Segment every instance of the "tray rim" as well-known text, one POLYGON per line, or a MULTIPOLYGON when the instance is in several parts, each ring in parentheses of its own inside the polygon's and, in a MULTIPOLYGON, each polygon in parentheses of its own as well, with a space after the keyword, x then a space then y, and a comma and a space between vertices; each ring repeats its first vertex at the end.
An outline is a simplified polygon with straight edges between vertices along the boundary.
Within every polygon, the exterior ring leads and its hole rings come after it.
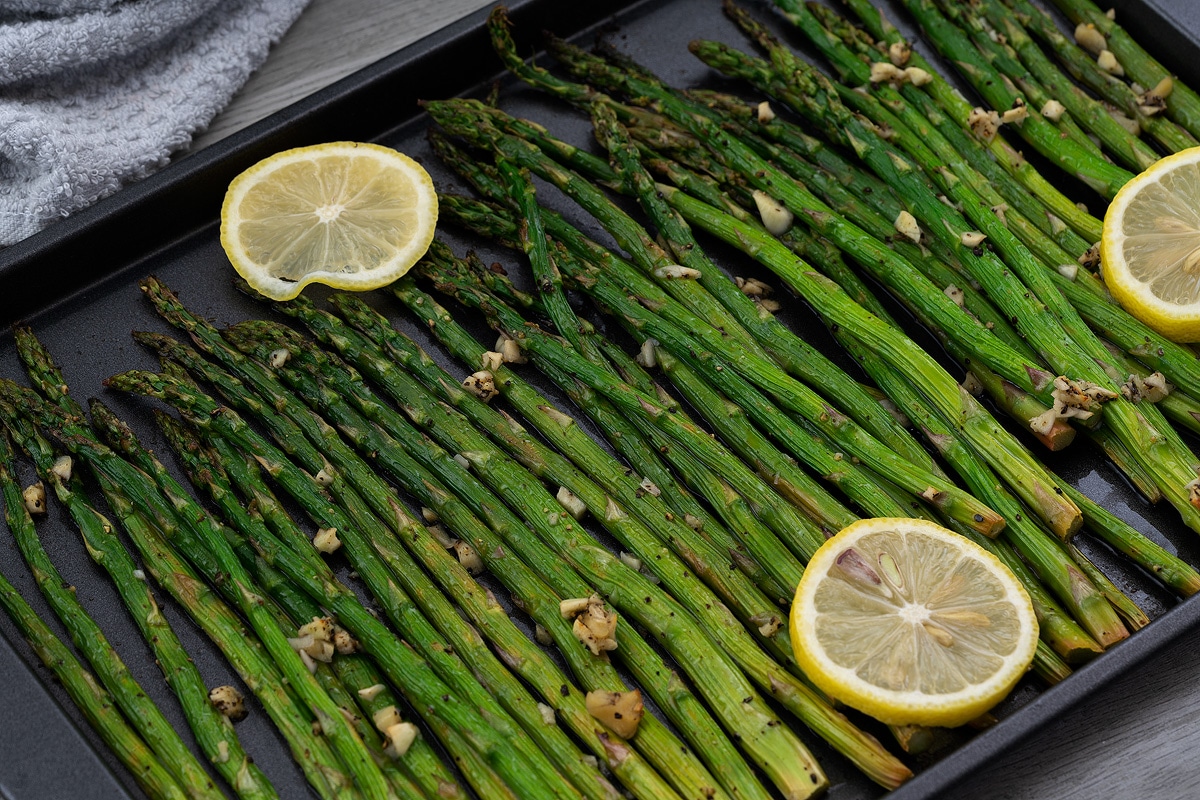
MULTIPOLYGON (((0 285, 27 280, 40 266, 68 257, 129 215, 139 215, 166 196, 187 192, 192 183, 225 185, 233 176, 268 153, 298 144, 330 121, 324 117, 352 98, 450 48, 481 36, 491 6, 471 13, 293 103, 199 151, 182 155, 162 170, 5 249, 0 249, 0 285)), ((906 784, 883 796, 891 800, 919 800, 942 796, 965 777, 1049 722, 1059 719, 1087 698, 1156 655, 1181 636, 1200 627, 1200 596, 1179 602, 1125 642, 1076 670, 1066 681, 1042 690, 1034 699, 915 774, 906 784)), ((0 631, 0 676, 10 663, 28 673, 95 759, 95 764, 120 788, 128 786, 80 728, 83 722, 73 708, 63 708, 42 678, 15 651, 19 646, 0 631)), ((135 261, 124 260, 111 270, 68 286, 68 292, 32 308, 18 308, 18 318, 77 294, 93 283, 109 280, 141 259, 216 223, 212 209, 220 206, 204 201, 208 212, 192 217, 178 231, 135 250, 140 254, 135 261)), ((568 33, 573 36, 596 27, 612 17, 636 12, 640 8, 681 0, 592 0, 583 20, 568 33)), ((1171 20, 1172 10, 1162 7, 1162 0, 1114 0, 1121 13, 1138 21, 1129 27, 1144 31, 1171 20)), ((508 4, 516 25, 556 8, 556 0, 514 0, 508 4)), ((395 126, 412 123, 422 111, 398 116, 395 126)), ((1187 75, 1200 75, 1200 63, 1193 61, 1180 70, 1187 75)), ((1193 49, 1200 44, 1170 26, 1170 34, 1183 37, 1193 49)))

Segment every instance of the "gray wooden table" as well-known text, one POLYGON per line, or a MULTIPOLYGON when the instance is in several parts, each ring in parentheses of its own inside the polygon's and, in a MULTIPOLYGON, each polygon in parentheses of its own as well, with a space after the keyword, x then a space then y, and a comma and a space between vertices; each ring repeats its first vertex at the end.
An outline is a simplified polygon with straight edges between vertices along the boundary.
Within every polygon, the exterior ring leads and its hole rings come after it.
MULTIPOLYGON (((1001 800, 1056 798, 1150 798, 1168 800, 1200 798, 1200 687, 1194 662, 1200 649, 1199 634, 1181 640, 1141 669, 1125 677, 971 779, 952 796, 1001 800)), ((202 148, 377 59, 488 4, 488 0, 315 0, 235 100, 196 141, 193 149, 202 148)))

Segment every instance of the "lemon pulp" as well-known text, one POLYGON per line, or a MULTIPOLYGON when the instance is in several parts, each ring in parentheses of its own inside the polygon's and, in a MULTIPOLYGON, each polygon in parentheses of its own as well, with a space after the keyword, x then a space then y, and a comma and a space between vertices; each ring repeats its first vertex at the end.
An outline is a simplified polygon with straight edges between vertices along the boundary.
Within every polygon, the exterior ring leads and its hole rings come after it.
POLYGON ((825 543, 810 562, 797 589, 790 619, 793 643, 800 667, 824 692, 886 723, 955 726, 978 717, 1002 699, 1026 671, 1035 653, 1038 628, 1028 595, 1005 566, 981 547, 935 524, 919 520, 882 518, 858 521, 825 543))
POLYGON ((263 160, 234 179, 227 192, 221 214, 221 242, 235 269, 256 290, 273 299, 292 299, 309 283, 318 282, 342 289, 365 290, 387 285, 403 275, 424 254, 432 239, 437 219, 437 200, 432 181, 423 168, 409 157, 389 148, 367 143, 337 142, 287 150, 263 160))

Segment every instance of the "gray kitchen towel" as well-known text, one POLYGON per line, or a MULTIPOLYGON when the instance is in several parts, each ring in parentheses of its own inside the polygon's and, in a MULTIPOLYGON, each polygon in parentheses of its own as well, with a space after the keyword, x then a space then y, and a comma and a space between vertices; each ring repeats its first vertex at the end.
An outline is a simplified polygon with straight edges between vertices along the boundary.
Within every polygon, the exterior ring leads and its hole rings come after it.
POLYGON ((7 246, 149 174, 166 164, 171 153, 181 148, 224 107, 299 14, 308 0, 0 0, 0 246, 7 246))

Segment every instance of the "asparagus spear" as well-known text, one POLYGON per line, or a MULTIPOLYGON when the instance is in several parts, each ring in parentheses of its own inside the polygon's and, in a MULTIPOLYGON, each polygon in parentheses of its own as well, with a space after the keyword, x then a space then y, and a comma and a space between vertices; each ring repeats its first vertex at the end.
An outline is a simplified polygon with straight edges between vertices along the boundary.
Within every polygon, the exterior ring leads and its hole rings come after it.
MULTIPOLYGON (((118 759, 129 769, 137 782, 150 797, 178 800, 193 796, 185 791, 174 776, 123 718, 113 698, 50 629, 7 580, 0 575, 0 603, 46 667, 52 671, 81 712, 118 759)), ((37 534, 12 471, 12 450, 7 435, 0 435, 0 494, 3 500, 5 519, 14 536, 36 539, 37 534)))
MULTIPOLYGON (((980 206, 976 196, 959 190, 964 184, 951 182, 945 186, 949 194, 965 206, 971 219, 996 243, 1016 273, 1028 284, 1033 294, 1021 284, 997 258, 981 257, 970 262, 970 270, 1000 305, 1015 318, 1051 365, 1111 392, 1116 387, 1093 359, 1103 359, 1103 345, 1092 335, 1037 262, 996 217, 980 206), (1041 313, 1033 299, 1044 302, 1052 314, 1041 313)), ((1190 499, 1193 468, 1196 459, 1155 410, 1147 409, 1138 414, 1118 396, 1111 404, 1111 426, 1146 471, 1156 476, 1156 482, 1190 526, 1200 525, 1200 521, 1190 499)), ((896 156, 883 160, 873 155, 877 147, 858 136, 859 152, 881 174, 892 174, 895 181, 903 178, 902 171, 896 171, 896 156)), ((922 207, 945 219, 946 207, 926 199, 922 207)), ((941 228, 933 223, 932 232, 941 232, 941 228)), ((853 120, 842 120, 853 126, 853 120)))
MULTIPOLYGON (((511 624, 501 608, 491 600, 485 600, 460 565, 418 525, 408 521, 397 536, 425 566, 468 613, 473 621, 505 656, 504 661, 539 690, 545 702, 555 709, 581 739, 588 743, 594 754, 607 762, 621 780, 642 796, 667 796, 673 793, 633 750, 599 726, 584 708, 583 697, 524 635, 511 624)), ((524 609, 549 631, 556 633, 563 648, 570 646, 572 656, 578 653, 578 643, 560 614, 557 600, 549 590, 525 573, 526 583, 521 588, 524 609)), ((431 495, 421 500, 435 504, 443 492, 436 488, 436 479, 422 472, 416 464, 408 462, 400 473, 410 486, 429 483, 431 495)), ((353 436, 355 431, 369 430, 370 424, 340 421, 341 427, 353 436)), ((678 745, 662 747, 660 737, 655 743, 679 762, 678 745)), ((269 345, 263 355, 290 345, 280 340, 269 345)), ((443 506, 433 509, 448 522, 454 515, 443 506)), ((477 549, 484 550, 488 545, 462 533, 477 549)), ((363 449, 374 453, 376 443, 382 448, 388 444, 372 442, 363 449)), ((504 558, 495 556, 494 547, 488 558, 504 558)))
MULTIPOLYGON (((277 537, 297 550, 308 544, 308 539, 266 484, 257 463, 243 455, 224 439, 214 438, 210 443, 218 458, 217 462, 249 507, 253 508, 277 537)), ((373 720, 375 712, 400 702, 383 675, 369 658, 358 654, 335 659, 334 668, 345 687, 352 693, 365 718, 373 720)), ((464 793, 424 736, 415 738, 401 762, 428 797, 453 798, 465 797, 464 793)), ((458 764, 467 763, 477 770, 492 771, 460 736, 447 731, 438 734, 458 764)), ((489 777, 498 786, 506 790, 501 780, 492 773, 489 777)))
MULTIPOLYGON (((153 701, 140 686, 103 632, 76 598, 71 586, 60 574, 43 547, 32 526, 18 524, 10 526, 17 544, 47 602, 65 626, 77 648, 81 651, 119 707, 151 749, 193 798, 218 798, 223 795, 153 701)), ((0 475, 5 496, 11 502, 22 495, 8 465, 0 475)), ((10 406, 0 405, 0 411, 7 423, 17 412, 10 406)), ((4 453, 6 463, 12 457, 4 453)))
MULTIPOLYGON (((1093 26, 1105 36, 1106 49, 1110 50, 1131 79, 1146 87, 1154 87, 1163 79, 1172 77, 1169 72, 1148 53, 1116 22, 1105 14, 1089 0, 1054 0, 1054 4, 1075 23, 1093 26)), ((1177 79, 1173 79, 1174 86, 1167 104, 1167 114, 1194 135, 1200 137, 1200 96, 1177 79)))
MULTIPOLYGON (((740 171, 749 178, 762 180, 764 187, 792 200, 806 224, 812 223, 816 229, 854 251, 860 262, 882 260, 891 266, 898 263, 893 254, 833 214, 819 202, 737 142, 677 102, 673 95, 644 80, 609 73, 608 77, 625 82, 632 93, 655 98, 664 113, 720 149, 723 156, 745 166, 740 171)), ((832 312, 832 303, 841 310, 833 319, 840 325, 851 324, 872 335, 871 346, 902 369, 911 370, 916 366, 925 394, 940 404, 949 418, 963 418, 963 404, 973 402, 959 397, 957 388, 939 367, 925 366, 928 356, 887 326, 851 305, 844 305, 838 294, 795 267, 793 258, 771 260, 786 272, 796 273, 786 280, 811 303, 832 312)), ((1058 501, 1051 482, 1037 463, 1028 458, 1023 465, 997 463, 997 472, 1011 481, 1014 489, 1058 531, 1068 532, 1079 527, 1077 510, 1058 501)), ((993 460, 1015 454, 1016 442, 1004 443, 1007 436, 992 428, 986 416, 971 411, 966 419, 985 423, 964 429, 980 441, 980 450, 993 460), (996 434, 1000 437, 984 444, 996 434)), ((1031 375, 1037 376, 1038 385, 1045 388, 1047 374, 1020 368, 1004 373, 1020 385, 1032 388, 1031 375)), ((954 316, 962 310, 952 303, 953 312, 945 320, 949 327, 960 328, 954 316)), ((965 340, 985 329, 966 326, 965 340)), ((946 296, 937 291, 920 295, 935 301, 946 296)), ((582 60, 582 54, 575 52, 571 56, 582 60)), ((756 256, 762 261, 764 249, 756 256)))
MULTIPOLYGON (((915 17, 930 41, 944 57, 956 64, 960 72, 996 111, 1005 111, 1027 102, 1020 92, 1013 91, 991 64, 984 60, 966 38, 946 20, 930 0, 903 0, 903 5, 915 17)), ((1110 199, 1134 175, 1106 161, 1070 140, 1061 138, 1057 129, 1038 115, 1029 115, 1019 127, 1019 134, 1047 158, 1058 164, 1069 174, 1078 178, 1105 197, 1110 199)))
POLYGON ((286 690, 283 678, 262 647, 241 621, 170 548, 158 526, 138 513, 120 485, 98 474, 106 499, 139 551, 147 571, 189 614, 222 651, 246 686, 253 692, 286 741, 311 786, 324 798, 340 798, 357 796, 327 741, 313 732, 311 715, 286 690))
POLYGON ((1122 79, 1101 69, 1091 55, 1066 37, 1046 12, 1023 0, 1003 0, 1018 16, 1019 22, 1046 47, 1051 50, 1069 74, 1100 97, 1122 110, 1137 122, 1140 128, 1149 134, 1171 153, 1199 144, 1197 138, 1168 117, 1157 113, 1148 113, 1143 107, 1143 96, 1138 94, 1122 79))
MULTIPOLYGON (((387 797, 388 791, 384 779, 360 741, 350 728, 336 707, 305 667, 254 590, 251 578, 209 517, 196 508, 194 516, 179 517, 183 524, 217 564, 233 588, 241 609, 293 688, 311 709, 340 756, 347 762, 356 785, 368 796, 387 797)), ((174 513, 157 494, 157 489, 149 479, 100 443, 81 434, 80 425, 60 413, 55 415, 50 405, 38 404, 42 412, 37 420, 40 424, 54 428, 53 432, 74 453, 115 483, 126 483, 127 492, 137 490, 137 499, 154 505, 148 506, 168 516, 174 513)), ((21 395, 18 387, 5 385, 5 395, 11 400, 21 395)), ((201 557, 193 545, 189 554, 201 557)))
MULTIPOLYGON (((882 752, 875 741, 848 727, 840 715, 829 716, 816 705, 808 705, 808 691, 790 676, 767 663, 757 652, 726 638, 725 645, 756 683, 764 687, 815 730, 856 763, 875 780, 885 785, 893 785, 904 779, 904 768, 882 752)), ((431 329, 467 363, 477 363, 483 351, 429 296, 419 292, 408 282, 393 287, 400 290, 399 297, 424 319, 435 322, 431 329)), ((502 369, 500 382, 513 391, 508 395, 531 421, 540 416, 552 423, 539 429, 548 436, 578 431, 562 414, 549 418, 545 400, 532 393, 513 376, 502 369)), ((380 332, 390 353, 397 357, 406 357, 405 364, 420 373, 424 382, 435 391, 446 391, 454 383, 426 357, 421 357, 390 327, 380 332)), ((517 435, 503 418, 494 415, 487 419, 487 407, 460 390, 447 398, 488 430, 491 435, 520 449, 532 439, 517 435)), ((587 497, 593 513, 604 521, 608 502, 606 496, 577 481, 567 484, 568 472, 554 472, 555 482, 567 486, 581 498, 587 497)), ((687 597, 694 612, 707 619, 722 606, 689 593, 687 597)), ((718 617, 708 624, 714 635, 724 636, 734 630, 718 617)), ((578 557, 557 537, 546 541, 563 556, 578 557)), ((644 609, 640 593, 629 598, 634 603, 625 613, 638 614, 644 609)), ((621 561, 610 561, 609 568, 623 572, 621 561)), ((599 467, 599 463, 588 462, 590 472, 599 467)), ((453 432, 459 429, 448 425, 444 430, 453 432)))
MULTIPOLYGON (((833 463, 830 451, 810 446, 809 438, 796 435, 794 424, 749 385, 747 379, 774 396, 778 402, 809 420, 840 446, 879 471, 889 474, 897 483, 914 494, 929 493, 952 514, 981 530, 998 527, 996 518, 986 509, 934 474, 902 460, 843 415, 830 415, 828 403, 766 359, 731 348, 720 332, 683 322, 688 316, 680 309, 676 315, 716 356, 729 360, 726 364, 709 364, 707 357, 698 364, 710 379, 718 382, 730 396, 738 397, 760 425, 767 427, 798 456, 825 475, 838 475, 838 485, 863 506, 878 513, 889 504, 872 493, 870 484, 856 479, 854 470, 833 463)), ((664 299, 653 314, 627 300, 622 289, 609 281, 605 274, 591 274, 575 278, 588 293, 595 293, 603 304, 616 308, 649 335, 669 345, 677 354, 686 358, 694 348, 689 337, 662 316, 673 309, 664 299)), ((519 145, 515 140, 499 137, 496 146, 519 145)))
MULTIPOLYGON (((326 570, 313 574, 316 561, 281 546, 274 565, 312 597, 331 610, 423 714, 439 714, 458 728, 517 791, 526 792, 529 797, 571 796, 565 785, 555 788, 541 772, 529 768, 513 746, 512 729, 496 712, 503 713, 497 705, 488 714, 487 721, 450 690, 416 654, 364 608, 352 592, 334 581, 326 570)), ((213 417, 217 404, 188 385, 166 377, 137 371, 112 377, 110 384, 117 388, 145 393, 178 403, 201 428, 215 428, 227 436, 248 429, 231 408, 213 417)), ((253 438, 277 458, 268 460, 269 470, 278 480, 288 479, 288 491, 327 527, 335 527, 346 545, 360 536, 361 517, 355 523, 314 488, 314 480, 297 469, 260 438, 253 438)), ((382 563, 357 559, 354 566, 396 621, 399 590, 379 591, 390 579, 381 576, 382 563)), ((485 693, 472 700, 494 703, 485 693)))
POLYGON ((161 613, 148 586, 136 577, 136 564, 114 534, 112 524, 85 500, 79 492, 81 487, 77 475, 66 479, 54 469, 56 461, 49 445, 22 417, 8 417, 5 409, 5 423, 17 444, 33 457, 41 480, 52 487, 57 497, 70 512, 93 559, 108 572, 176 696, 204 754, 238 795, 247 798, 268 798, 277 796, 266 777, 246 754, 229 722, 210 702, 208 688, 166 619, 161 613))
MULTIPOLYGON (((884 19, 880 11, 868 0, 846 0, 847 4, 863 23, 874 38, 889 49, 896 48, 898 53, 908 54, 910 64, 921 69, 933 79, 924 87, 948 115, 966 129, 972 108, 971 103, 907 42, 895 28, 884 19)), ((1012 146, 1000 134, 988 144, 989 149, 1005 169, 1042 201, 1050 211, 1076 231, 1087 241, 1097 241, 1101 234, 1101 221, 1079 207, 1039 173, 1036 167, 1030 163, 1012 146)))
MULTIPOLYGON (((185 424, 156 409, 154 413, 160 429, 183 463, 185 472, 195 487, 209 495, 230 527, 224 529, 230 545, 267 595, 274 599, 286 617, 283 622, 296 628, 325 617, 324 611, 253 551, 247 532, 264 523, 235 497, 224 473, 203 448, 194 432, 185 430, 185 424)), ((356 710, 357 704, 340 678, 341 665, 361 658, 353 653, 340 653, 332 664, 316 662, 314 674, 367 747, 397 796, 422 798, 423 792, 396 762, 385 754, 379 734, 356 710)), ((132 444, 132 438, 124 436, 123 425, 106 405, 94 400, 92 404, 92 415, 101 434, 113 433, 122 441, 132 444)), ((164 483, 165 467, 146 450, 125 454, 155 478, 165 491, 171 491, 164 483)))
MULTIPOLYGON (((685 731, 700 753, 705 754, 731 794, 752 793, 757 784, 749 775, 742 761, 729 747, 728 741, 719 734, 713 735, 713 723, 690 697, 690 693, 677 679, 663 680, 671 672, 633 630, 622 633, 620 652, 635 675, 681 730, 685 731)), ((505 539, 505 545, 490 540, 486 532, 476 528, 472 539, 478 543, 477 551, 493 571, 506 580, 520 580, 521 561, 502 556, 506 546, 512 547, 535 568, 537 573, 551 580, 562 597, 578 597, 590 595, 593 591, 559 558, 526 537, 516 537, 525 526, 507 512, 504 505, 473 489, 469 477, 456 485, 461 496, 472 501, 474 507, 505 539), (519 570, 515 578, 511 570, 519 570)), ((601 665, 593 659, 577 660, 583 655, 575 647, 567 649, 568 656, 575 656, 577 673, 588 678, 590 688, 612 688, 620 683, 609 677, 600 685, 592 684, 601 665)), ((506 491, 528 483, 528 475, 519 469, 503 472, 501 459, 496 458, 480 466, 480 470, 502 470, 497 485, 506 491)), ((545 514, 546 502, 531 500, 517 506, 528 513, 526 519, 535 529, 550 522, 545 514)), ((651 737, 661 738, 656 721, 647 719, 639 730, 638 741, 651 746, 651 737)), ((451 469, 447 476, 455 476, 449 460, 433 455, 429 463, 451 469)), ((670 750, 677 753, 679 748, 673 745, 670 750)))
POLYGON ((986 36, 987 32, 978 15, 983 13, 991 24, 990 30, 1003 34, 1026 68, 1048 88, 1052 97, 1104 142, 1115 153, 1120 153, 1127 164, 1139 172, 1158 159, 1157 153, 1114 119, 1107 109, 1080 89, 1054 65, 1024 29, 1011 11, 998 1, 982 3, 979 9, 973 9, 970 13, 979 32, 976 36, 986 36))

